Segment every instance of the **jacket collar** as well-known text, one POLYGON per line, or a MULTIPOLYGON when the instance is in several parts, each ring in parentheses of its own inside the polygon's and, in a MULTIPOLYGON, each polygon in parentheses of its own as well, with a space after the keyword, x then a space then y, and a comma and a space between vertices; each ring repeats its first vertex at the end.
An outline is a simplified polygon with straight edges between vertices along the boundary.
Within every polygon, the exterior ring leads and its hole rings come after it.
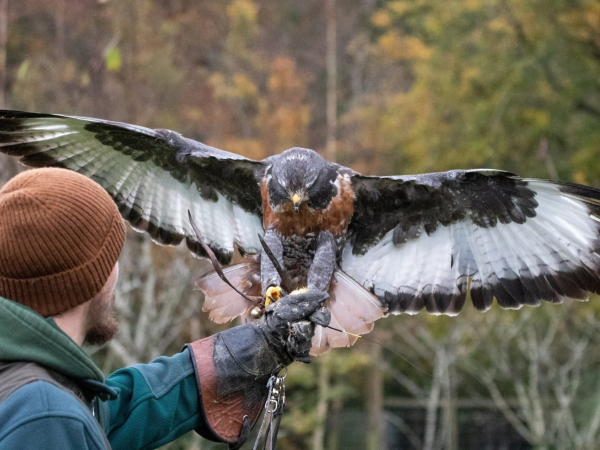
POLYGON ((103 374, 81 347, 54 324, 53 320, 44 318, 32 310, 18 303, 0 297, 0 361, 30 361, 51 369, 71 379, 98 396, 108 398, 114 398, 119 393, 105 384, 103 374))

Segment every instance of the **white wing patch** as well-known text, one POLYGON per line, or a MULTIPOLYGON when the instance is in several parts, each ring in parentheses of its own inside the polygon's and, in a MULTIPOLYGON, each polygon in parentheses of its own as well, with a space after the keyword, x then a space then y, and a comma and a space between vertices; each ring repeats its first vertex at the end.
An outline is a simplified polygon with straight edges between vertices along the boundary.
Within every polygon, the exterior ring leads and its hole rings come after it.
MULTIPOLYGON (((363 255, 353 255, 351 243, 347 244, 343 252, 342 269, 364 286, 381 298, 404 302, 395 312, 391 304, 390 312, 416 313, 424 307, 431 313, 438 313, 436 302, 431 300, 436 294, 460 300, 461 293, 466 294, 468 279, 472 280, 471 287, 479 286, 494 293, 501 289, 511 290, 511 281, 533 280, 536 284, 523 282, 524 290, 529 286, 531 296, 552 288, 550 280, 561 274, 575 274, 578 269, 597 276, 600 271, 600 257, 594 250, 598 244, 598 218, 591 214, 583 201, 561 192, 555 184, 537 180, 527 180, 529 188, 536 192, 535 200, 540 204, 536 209, 536 216, 523 223, 498 223, 495 227, 481 228, 469 220, 439 227, 429 235, 423 232, 415 239, 399 245, 393 244, 393 230, 389 232, 374 246, 363 255)), ((444 313, 453 315, 460 311, 462 304, 451 304, 444 313)), ((524 303, 516 298, 514 303, 503 305, 508 308, 520 308, 524 303)))
MULTIPOLYGON (((120 206, 122 214, 132 222, 132 226, 139 231, 147 231, 157 243, 177 244, 186 236, 194 236, 186 211, 191 211, 194 218, 211 247, 217 247, 226 253, 233 253, 235 243, 247 253, 257 253, 261 247, 257 234, 264 234, 260 216, 247 212, 217 192, 217 202, 202 198, 197 185, 186 180, 179 181, 167 171, 150 161, 136 161, 131 157, 99 142, 93 133, 84 128, 85 122, 64 118, 65 124, 49 124, 47 119, 25 119, 21 122, 27 131, 14 133, 10 142, 0 145, 9 146, 24 143, 32 144, 34 148, 27 154, 42 153, 56 162, 93 179, 103 185, 120 206)), ((146 134, 151 130, 140 127, 129 126, 146 134)), ((87 123, 95 119, 85 119, 87 123)))

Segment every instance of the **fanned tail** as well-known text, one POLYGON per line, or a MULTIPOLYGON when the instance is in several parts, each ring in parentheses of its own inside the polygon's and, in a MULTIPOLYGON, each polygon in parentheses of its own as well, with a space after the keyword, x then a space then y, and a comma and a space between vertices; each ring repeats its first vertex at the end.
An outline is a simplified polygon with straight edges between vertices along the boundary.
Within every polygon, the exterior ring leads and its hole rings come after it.
MULTIPOLYGON (((324 304, 331 312, 330 326, 357 335, 365 335, 373 329, 374 321, 384 316, 385 309, 381 301, 341 270, 335 270, 329 291, 330 297, 324 304)), ((205 293, 203 311, 209 313, 209 319, 217 323, 226 323, 242 315, 242 322, 251 321, 250 312, 256 304, 247 300, 238 294, 220 278, 216 272, 211 272, 197 280, 195 287, 205 293)), ((245 262, 222 269, 230 283, 247 296, 260 298, 261 293, 260 272, 260 263, 257 257, 248 257, 245 262)), ((332 329, 316 326, 310 355, 319 356, 332 348, 352 346, 358 338, 332 329)))
MULTIPOLYGON (((335 270, 329 291, 330 297, 324 304, 331 312, 331 319, 330 326, 357 335, 363 335, 372 331, 375 321, 384 316, 385 310, 381 301, 341 270, 335 270)), ((318 356, 332 348, 352 346, 358 338, 329 328, 317 326, 312 342, 311 355, 318 356)))
MULTIPOLYGON (((256 305, 238 294, 220 278, 216 272, 211 272, 196 280, 195 290, 200 290, 206 295, 202 311, 209 313, 209 319, 217 323, 226 323, 240 316, 249 314, 250 310, 256 305)), ((223 272, 232 285, 249 297, 260 297, 261 293, 260 274, 260 263, 256 257, 247 257, 245 262, 224 268, 223 272)))

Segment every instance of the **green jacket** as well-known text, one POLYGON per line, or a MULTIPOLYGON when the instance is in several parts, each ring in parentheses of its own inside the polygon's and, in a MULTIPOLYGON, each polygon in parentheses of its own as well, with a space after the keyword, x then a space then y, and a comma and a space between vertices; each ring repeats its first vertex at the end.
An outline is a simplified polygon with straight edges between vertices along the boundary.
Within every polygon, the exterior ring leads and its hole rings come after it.
POLYGON ((55 371, 78 384, 88 401, 87 408, 75 397, 45 381, 36 381, 19 388, 0 404, 0 450, 18 448, 22 450, 45 448, 78 449, 107 449, 105 434, 113 449, 142 449, 159 447, 194 429, 202 430, 206 427, 204 417, 200 411, 198 389, 193 366, 188 349, 172 357, 160 357, 148 364, 141 364, 118 370, 106 378, 85 352, 55 325, 53 320, 44 318, 28 308, 0 297, 0 362, 22 361, 33 362, 55 371))

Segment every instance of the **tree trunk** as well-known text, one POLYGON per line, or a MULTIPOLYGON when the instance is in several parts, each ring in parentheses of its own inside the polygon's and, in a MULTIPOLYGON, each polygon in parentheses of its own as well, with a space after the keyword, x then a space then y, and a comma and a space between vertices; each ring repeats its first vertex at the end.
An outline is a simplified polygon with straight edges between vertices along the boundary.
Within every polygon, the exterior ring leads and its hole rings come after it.
MULTIPOLYGON (((65 59, 65 23, 67 11, 66 10, 66 0, 55 0, 53 9, 54 15, 55 36, 54 49, 54 56, 56 64, 60 67, 64 67, 65 59)), ((55 96, 54 109, 59 112, 64 113, 68 113, 68 97, 65 93, 63 77, 61 72, 55 83, 55 96)))
POLYGON ((95 12, 93 16, 94 28, 90 31, 94 49, 92 56, 88 63, 88 67, 90 79, 89 88, 89 98, 93 99, 93 107, 90 114, 96 117, 107 118, 111 118, 111 109, 104 89, 106 72, 105 56, 106 42, 104 35, 109 25, 108 11, 103 3, 99 2, 95 8, 95 12))
POLYGON ((332 400, 331 405, 329 409, 328 424, 329 424, 328 429, 329 431, 327 441, 327 448, 330 450, 334 450, 338 449, 339 443, 339 438, 341 431, 342 427, 341 418, 341 412, 343 408, 343 403, 341 399, 332 400))
POLYGON ((334 162, 336 158, 337 111, 337 72, 336 45, 337 36, 336 21, 335 0, 326 0, 326 9, 327 29, 326 36, 327 54, 326 58, 327 80, 327 103, 326 107, 327 121, 327 149, 326 151, 328 160, 334 162))
POLYGON ((0 0, 0 108, 7 108, 6 98, 7 82, 6 48, 7 44, 8 14, 8 0, 0 0))
POLYGON ((437 436, 433 449, 458 450, 457 406, 456 399, 455 372, 453 364, 454 355, 451 354, 453 346, 449 346, 449 349, 445 349, 444 353, 445 357, 445 367, 441 384, 444 398, 438 404, 439 408, 442 408, 441 425, 441 429, 437 436))
POLYGON ((330 363, 331 353, 329 353, 324 355, 320 358, 318 370, 318 392, 317 415, 317 426, 313 435, 313 450, 324 450, 325 426, 325 422, 327 418, 330 388, 330 363))
POLYGON ((384 448, 385 443, 384 436, 385 431, 383 414, 383 379, 381 365, 382 367, 382 347, 374 343, 370 345, 371 365, 367 375, 367 402, 368 422, 367 445, 367 450, 378 450, 384 448))
POLYGON ((434 447, 436 434, 437 434, 438 411, 442 386, 441 387, 445 363, 445 356, 444 349, 440 347, 436 350, 434 375, 429 395, 426 411, 426 424, 423 450, 432 450, 434 447))
MULTIPOLYGON (((326 33, 327 49, 326 65, 327 69, 327 156, 330 161, 335 161, 335 147, 337 123, 336 110, 337 106, 336 97, 336 33, 335 0, 326 0, 326 17, 327 29, 326 33)), ((318 390, 317 421, 318 425, 313 434, 313 450, 323 450, 324 446, 325 430, 325 423, 327 416, 329 399, 330 383, 330 372, 329 361, 331 357, 329 353, 321 357, 318 376, 318 390)))
POLYGON ((17 174, 23 170, 24 170, 24 166, 18 163, 18 159, 14 157, 2 154, 0 154, 0 188, 8 181, 17 174))
POLYGON ((127 45, 123 45, 123 51, 128 53, 126 59, 123 53, 124 61, 128 62, 124 67, 127 82, 130 93, 127 97, 126 107, 128 120, 132 121, 132 123, 142 123, 147 119, 143 117, 144 115, 143 98, 141 85, 143 76, 142 73, 142 61, 146 28, 146 18, 148 17, 149 3, 130 0, 125 3, 126 17, 129 18, 130 23, 122 22, 123 30, 127 45))

